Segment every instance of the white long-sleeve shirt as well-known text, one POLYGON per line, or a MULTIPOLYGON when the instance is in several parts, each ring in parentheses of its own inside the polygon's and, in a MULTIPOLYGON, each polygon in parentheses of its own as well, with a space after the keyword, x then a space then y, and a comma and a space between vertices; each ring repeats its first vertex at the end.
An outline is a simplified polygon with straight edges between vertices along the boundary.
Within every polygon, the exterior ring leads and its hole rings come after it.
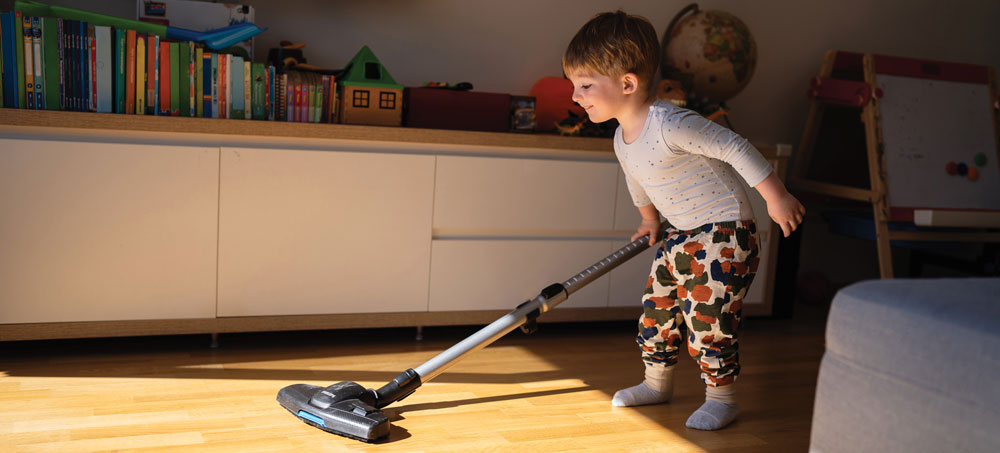
POLYGON ((756 186, 772 172, 772 167, 748 141, 734 132, 705 118, 697 113, 663 101, 656 101, 651 107, 642 131, 637 139, 628 145, 623 141, 621 126, 616 132, 614 141, 615 151, 624 173, 628 189, 636 206, 652 205, 677 229, 692 229, 707 223, 754 219, 753 210, 743 186, 737 179, 737 173, 751 187, 756 186))

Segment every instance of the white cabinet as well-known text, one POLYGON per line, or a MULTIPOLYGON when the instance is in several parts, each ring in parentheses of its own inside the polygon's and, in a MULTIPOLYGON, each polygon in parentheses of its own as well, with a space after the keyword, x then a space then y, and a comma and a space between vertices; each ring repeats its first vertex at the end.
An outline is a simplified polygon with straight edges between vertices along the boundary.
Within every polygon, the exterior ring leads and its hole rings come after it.
POLYGON ((218 317, 239 316, 427 311, 432 201, 435 157, 431 155, 222 148, 219 235, 218 317))
POLYGON ((168 319, 214 317, 218 183, 218 148, 0 139, 0 324, 87 321, 168 319))

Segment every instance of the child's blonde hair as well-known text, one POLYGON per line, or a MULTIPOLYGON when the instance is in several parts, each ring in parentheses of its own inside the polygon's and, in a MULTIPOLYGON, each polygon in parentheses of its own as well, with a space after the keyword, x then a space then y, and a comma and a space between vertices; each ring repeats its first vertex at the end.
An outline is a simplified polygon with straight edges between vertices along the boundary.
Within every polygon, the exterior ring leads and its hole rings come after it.
POLYGON ((583 25, 571 41, 563 56, 562 63, 564 72, 568 74, 575 69, 592 70, 607 77, 616 78, 628 73, 635 73, 638 77, 642 88, 648 90, 653 81, 659 63, 660 47, 654 28, 646 18, 619 11, 600 13, 583 25))

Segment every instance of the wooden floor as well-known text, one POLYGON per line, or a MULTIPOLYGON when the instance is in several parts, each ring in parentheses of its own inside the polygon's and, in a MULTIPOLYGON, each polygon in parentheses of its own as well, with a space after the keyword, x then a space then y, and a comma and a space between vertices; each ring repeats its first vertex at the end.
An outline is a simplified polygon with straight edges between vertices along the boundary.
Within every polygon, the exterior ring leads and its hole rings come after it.
POLYGON ((371 445, 322 432, 299 421, 274 401, 278 389, 299 382, 323 385, 346 380, 379 387, 404 369, 413 368, 476 330, 472 328, 426 328, 423 341, 414 341, 414 329, 222 335, 218 349, 210 349, 208 336, 0 343, 0 451, 223 451, 228 452, 281 451, 628 451, 798 452, 807 450, 815 383, 822 350, 822 318, 815 316, 803 323, 786 320, 750 319, 745 325, 741 345, 743 369, 738 385, 742 415, 732 426, 714 433, 685 429, 684 420, 703 402, 703 390, 694 363, 684 355, 676 376, 676 392, 671 404, 634 408, 613 408, 609 402, 615 390, 640 382, 642 369, 634 342, 634 322, 545 325, 532 337, 516 331, 491 346, 466 358, 406 399, 384 409, 393 424, 389 440, 371 445))

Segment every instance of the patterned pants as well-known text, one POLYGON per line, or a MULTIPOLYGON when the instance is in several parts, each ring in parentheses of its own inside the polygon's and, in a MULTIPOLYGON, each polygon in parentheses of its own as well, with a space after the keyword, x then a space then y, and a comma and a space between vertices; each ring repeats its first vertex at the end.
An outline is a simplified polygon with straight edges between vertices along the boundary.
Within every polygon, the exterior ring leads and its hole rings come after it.
POLYGON ((686 324, 688 332, 687 343, 689 353, 700 366, 702 380, 709 386, 724 386, 732 383, 740 372, 737 331, 741 317, 742 300, 754 277, 759 261, 759 247, 754 220, 708 224, 692 230, 668 229, 657 251, 643 298, 644 313, 640 320, 638 342, 642 350, 643 360, 649 364, 672 366, 676 364, 682 336, 681 327, 686 324))

